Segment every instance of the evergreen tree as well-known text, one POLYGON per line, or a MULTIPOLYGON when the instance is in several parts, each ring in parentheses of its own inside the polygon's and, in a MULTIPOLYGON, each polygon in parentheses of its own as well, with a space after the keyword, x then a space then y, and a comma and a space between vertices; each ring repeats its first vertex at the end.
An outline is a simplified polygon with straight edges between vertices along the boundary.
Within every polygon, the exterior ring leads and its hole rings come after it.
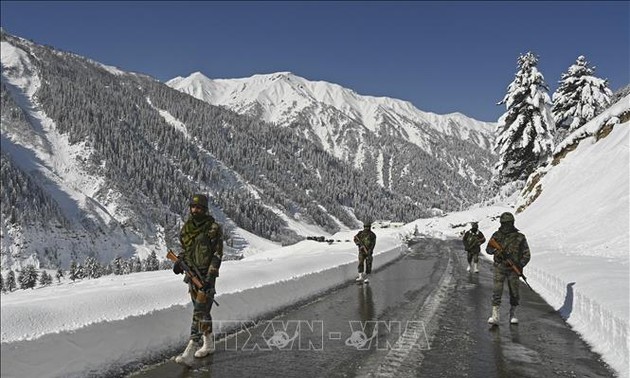
POLYGON ((562 127, 567 128, 572 131, 582 126, 596 115, 609 106, 611 102, 612 92, 608 87, 607 80, 593 76, 596 67, 590 67, 584 56, 579 56, 574 64, 568 68, 568 72, 562 74, 561 77, 560 85, 552 96, 553 102, 552 114, 557 127, 562 127))
POLYGON ((84 270, 85 276, 89 279, 94 278, 98 278, 102 276, 102 267, 99 262, 95 258, 90 256, 85 259, 84 266, 84 270))
POLYGON ((52 276, 48 274, 45 270, 42 270, 40 274, 39 281, 40 286, 46 286, 51 284, 52 282, 52 276))
POLYGON ((78 274, 78 269, 76 261, 73 260, 70 265, 69 272, 69 278, 74 282, 75 280, 80 278, 80 276, 78 274))
POLYGON ((17 287, 15 274, 13 270, 10 270, 7 276, 6 285, 8 291, 10 292, 16 289, 17 287))
POLYGON ((499 160, 494 168, 494 181, 500 184, 518 180, 524 180, 542 163, 550 156, 553 149, 553 131, 555 127, 550 110, 551 101, 547 92, 548 88, 544 81, 544 77, 537 69, 538 58, 531 51, 518 57, 518 71, 513 82, 509 85, 507 93, 499 105, 505 104, 507 110, 498 121, 498 134, 494 147, 499 156, 499 160))
POLYGON ((85 268, 82 264, 77 264, 76 269, 76 276, 78 279, 82 279, 86 277, 86 273, 85 268))
POLYGON ((18 280, 21 289, 29 289, 27 288, 33 289, 36 285, 38 277, 38 274, 34 265, 29 264, 22 270, 18 276, 18 280))
POLYGON ((159 270, 159 261, 157 258, 156 252, 152 251, 150 255, 147 257, 146 262, 146 271, 152 271, 159 270))
POLYGON ((134 261, 136 261, 132 258, 125 260, 123 260, 122 269, 122 274, 124 275, 129 274, 133 272, 134 265, 134 261))
POLYGON ((116 256, 111 265, 112 265, 112 270, 113 274, 118 275, 124 274, 123 273, 123 267, 124 263, 122 257, 120 256, 116 256))
POLYGON ((132 268, 131 272, 142 272, 142 263, 139 257, 137 256, 133 257, 132 256, 131 265, 132 263, 132 268))

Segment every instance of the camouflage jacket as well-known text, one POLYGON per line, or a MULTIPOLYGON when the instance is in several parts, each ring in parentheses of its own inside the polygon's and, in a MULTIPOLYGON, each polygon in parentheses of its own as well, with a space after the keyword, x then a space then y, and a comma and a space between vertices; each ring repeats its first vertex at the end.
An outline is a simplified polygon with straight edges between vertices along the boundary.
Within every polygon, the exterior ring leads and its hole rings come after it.
POLYGON ((521 268, 527 265, 531 257, 529 247, 525 236, 514 227, 502 227, 491 236, 492 238, 503 248, 499 251, 489 246, 485 247, 487 253, 494 256, 494 264, 504 264, 506 259, 509 259, 520 266, 521 268))
POLYGON ((484 234, 480 231, 473 232, 472 230, 467 230, 463 237, 464 250, 479 253, 481 244, 483 244, 486 240, 484 234))
POLYGON ((374 249, 376 241, 376 236, 374 232, 368 229, 369 230, 362 230, 354 236, 354 240, 355 244, 361 248, 361 244, 367 249, 369 253, 372 253, 374 249))
POLYGON ((218 277, 223 255, 223 249, 222 230, 220 225, 216 223, 213 217, 209 215, 205 215, 199 220, 194 220, 191 216, 186 222, 182 228, 180 234, 180 242, 183 248, 182 257, 185 263, 192 268, 196 267, 204 277, 205 281, 213 277, 218 277))

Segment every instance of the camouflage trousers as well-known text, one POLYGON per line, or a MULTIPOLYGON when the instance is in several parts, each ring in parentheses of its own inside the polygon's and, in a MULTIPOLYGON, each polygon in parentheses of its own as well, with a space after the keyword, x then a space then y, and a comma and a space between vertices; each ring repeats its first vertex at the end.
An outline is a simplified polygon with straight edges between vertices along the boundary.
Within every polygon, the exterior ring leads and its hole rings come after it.
POLYGON ((191 284, 189 290, 193 306, 193 313, 190 334, 190 339, 196 342, 199 342, 204 334, 208 333, 212 333, 213 329, 211 310, 213 304, 214 294, 213 292, 207 293, 198 289, 191 284))
POLYGON ((364 270, 366 274, 371 274, 372 264, 372 254, 371 252, 367 254, 360 251, 359 253, 358 260, 359 261, 358 266, 358 272, 363 274, 364 270), (365 270, 364 268, 365 265, 365 270))
POLYGON ((467 260, 469 264, 472 262, 477 263, 479 262, 479 258, 480 250, 470 250, 472 251, 467 251, 467 260))
POLYGON ((498 264, 494 263, 494 283, 492 301, 492 306, 500 306, 503 293, 504 282, 507 281, 507 285, 509 290, 510 306, 518 306, 520 297, 519 294, 519 278, 514 271, 502 264, 498 264))

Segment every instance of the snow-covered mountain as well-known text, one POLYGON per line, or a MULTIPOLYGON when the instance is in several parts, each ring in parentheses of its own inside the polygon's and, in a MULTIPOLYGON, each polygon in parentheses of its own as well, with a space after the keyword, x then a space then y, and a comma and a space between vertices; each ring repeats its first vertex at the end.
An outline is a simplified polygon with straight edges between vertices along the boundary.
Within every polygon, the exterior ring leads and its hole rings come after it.
MULTIPOLYGON (((166 83, 172 87, 214 105, 223 106, 242 114, 246 114, 285 127, 294 129, 306 138, 313 141, 334 156, 350 163, 358 169, 373 170, 371 165, 376 164, 375 179, 385 187, 391 188, 398 177, 391 171, 398 167, 404 167, 420 157, 441 162, 476 186, 487 186, 488 168, 494 159, 490 151, 497 124, 478 121, 459 113, 440 115, 421 111, 406 101, 384 97, 364 96, 335 84, 322 81, 310 81, 289 72, 282 72, 237 79, 210 79, 197 71, 187 77, 178 77, 166 83), (418 152, 406 155, 403 150, 419 148, 418 152)), ((425 172, 417 172, 416 180, 421 180, 425 172)))
POLYGON ((215 105, 225 106, 238 112, 256 116, 266 121, 285 126, 289 126, 304 117, 311 125, 325 127, 324 134, 316 134, 322 144, 333 153, 339 153, 340 145, 334 142, 340 137, 340 130, 359 125, 377 135, 386 135, 393 134, 406 135, 411 142, 431 152, 425 133, 429 127, 448 135, 471 141, 483 148, 490 149, 497 124, 478 121, 459 113, 440 115, 421 111, 406 101, 385 97, 364 96, 335 84, 322 81, 310 81, 289 72, 284 72, 262 75, 255 75, 249 78, 211 80, 201 73, 196 72, 187 77, 178 77, 167 82, 169 86, 190 94, 197 98, 215 105))

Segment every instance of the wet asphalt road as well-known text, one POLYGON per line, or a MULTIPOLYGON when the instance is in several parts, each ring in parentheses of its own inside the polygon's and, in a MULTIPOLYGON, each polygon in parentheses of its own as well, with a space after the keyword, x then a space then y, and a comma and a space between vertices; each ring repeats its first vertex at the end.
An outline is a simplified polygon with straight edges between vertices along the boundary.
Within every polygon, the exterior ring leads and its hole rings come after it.
POLYGON ((197 361, 194 368, 183 367, 168 359, 132 373, 129 377, 354 377, 359 376, 428 377, 613 377, 612 372, 541 298, 523 285, 521 289, 520 325, 510 326, 507 322, 507 293, 502 311, 502 324, 490 329, 486 321, 490 313, 491 281, 490 264, 483 263, 478 274, 466 273, 467 262, 459 241, 420 238, 410 244, 409 253, 402 258, 374 272, 369 284, 360 285, 350 282, 305 304, 285 310, 272 319, 263 319, 221 337, 214 355, 197 361))
MULTIPOLYGON (((466 273, 467 261, 464 251, 455 255, 457 278, 450 294, 450 299, 442 306, 436 331, 430 350, 426 351, 423 364, 415 370, 413 376, 421 377, 615 377, 614 372, 601 360, 601 356, 591 351, 588 346, 566 323, 561 316, 538 295, 522 283, 519 288, 521 299, 517 314, 519 325, 509 325, 509 297, 505 286, 501 309, 499 327, 489 327, 487 320, 491 313, 492 265, 484 261, 480 267, 480 273, 466 273)), ((523 273, 527 276, 527 267, 523 273)))

